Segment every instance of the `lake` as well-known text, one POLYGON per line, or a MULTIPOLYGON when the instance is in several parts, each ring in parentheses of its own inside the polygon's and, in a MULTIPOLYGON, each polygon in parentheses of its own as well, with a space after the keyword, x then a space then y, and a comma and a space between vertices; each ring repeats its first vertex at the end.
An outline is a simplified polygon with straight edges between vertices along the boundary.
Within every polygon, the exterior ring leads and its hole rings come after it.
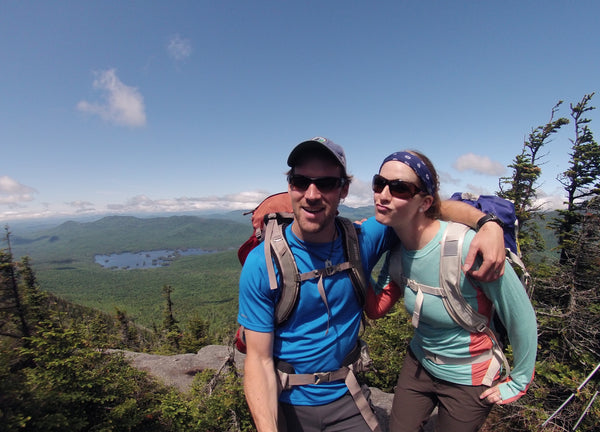
POLYGON ((125 253, 105 255, 94 255, 95 262, 105 268, 122 269, 146 269, 167 266, 178 257, 192 255, 199 255, 211 253, 215 251, 191 248, 183 250, 167 250, 145 251, 134 253, 125 253))

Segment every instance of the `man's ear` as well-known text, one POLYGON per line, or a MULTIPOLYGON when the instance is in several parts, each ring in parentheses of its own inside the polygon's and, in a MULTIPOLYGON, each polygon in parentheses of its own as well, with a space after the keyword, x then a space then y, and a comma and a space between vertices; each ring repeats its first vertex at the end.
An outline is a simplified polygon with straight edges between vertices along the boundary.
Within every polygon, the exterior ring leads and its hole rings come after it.
POLYGON ((340 195, 340 200, 344 199, 348 196, 349 190, 349 184, 347 183, 341 188, 340 195))

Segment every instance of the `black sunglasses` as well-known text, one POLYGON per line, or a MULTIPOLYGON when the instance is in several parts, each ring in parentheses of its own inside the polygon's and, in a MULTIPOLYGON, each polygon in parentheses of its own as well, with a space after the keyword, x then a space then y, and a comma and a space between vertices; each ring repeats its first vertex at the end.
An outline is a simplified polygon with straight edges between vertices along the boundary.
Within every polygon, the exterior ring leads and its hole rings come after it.
POLYGON ((412 183, 400 180, 389 180, 377 174, 373 176, 372 184, 372 188, 375 193, 381 193, 387 185, 389 188, 390 193, 393 197, 401 199, 408 199, 412 198, 416 195, 423 192, 419 187, 412 183))
POLYGON ((297 174, 289 174, 287 178, 289 184, 296 189, 304 191, 309 188, 310 184, 314 184, 321 192, 329 192, 344 186, 347 181, 345 178, 339 177, 308 177, 297 174))

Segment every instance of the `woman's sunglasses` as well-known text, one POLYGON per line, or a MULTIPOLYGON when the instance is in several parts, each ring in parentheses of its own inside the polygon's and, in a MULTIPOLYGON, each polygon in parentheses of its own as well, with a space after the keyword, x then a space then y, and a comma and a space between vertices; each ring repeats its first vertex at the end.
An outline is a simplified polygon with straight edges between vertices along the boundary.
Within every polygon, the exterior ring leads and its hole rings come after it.
POLYGON ((386 186, 389 186, 390 193, 393 197, 401 199, 409 199, 418 194, 424 192, 419 187, 412 183, 400 180, 389 180, 377 174, 373 176, 372 184, 372 188, 375 193, 380 193, 384 190, 386 186))
POLYGON ((297 174, 290 174, 287 178, 289 184, 296 189, 303 191, 307 190, 312 183, 322 192, 330 192, 345 185, 347 181, 345 178, 339 177, 308 177, 297 174))

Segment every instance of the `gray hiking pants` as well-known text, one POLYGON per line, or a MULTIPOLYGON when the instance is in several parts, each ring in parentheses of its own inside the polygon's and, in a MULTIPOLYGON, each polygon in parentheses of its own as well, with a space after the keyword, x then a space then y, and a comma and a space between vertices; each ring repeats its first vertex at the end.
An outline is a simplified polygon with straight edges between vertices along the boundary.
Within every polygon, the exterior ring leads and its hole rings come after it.
POLYGON ((328 404, 317 406, 302 406, 280 403, 280 426, 278 430, 288 432, 326 432, 346 431, 359 432, 371 432, 371 430, 365 421, 351 395, 347 394, 337 400, 328 404), (281 425, 282 421, 284 419, 285 425, 281 425))

